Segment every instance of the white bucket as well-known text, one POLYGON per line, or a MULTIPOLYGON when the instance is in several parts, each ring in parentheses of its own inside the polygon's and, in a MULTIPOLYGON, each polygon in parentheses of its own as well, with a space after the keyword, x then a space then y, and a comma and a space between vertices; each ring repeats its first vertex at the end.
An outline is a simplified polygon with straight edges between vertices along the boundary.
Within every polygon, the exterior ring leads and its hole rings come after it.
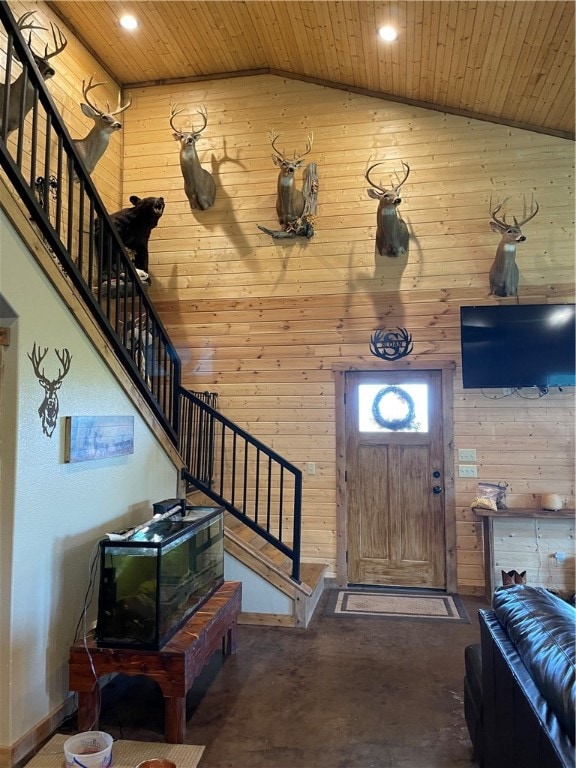
POLYGON ((76 734, 67 739, 64 744, 64 749, 66 764, 66 768, 109 768, 112 763, 112 751, 113 739, 108 733, 100 731, 91 731, 76 734))

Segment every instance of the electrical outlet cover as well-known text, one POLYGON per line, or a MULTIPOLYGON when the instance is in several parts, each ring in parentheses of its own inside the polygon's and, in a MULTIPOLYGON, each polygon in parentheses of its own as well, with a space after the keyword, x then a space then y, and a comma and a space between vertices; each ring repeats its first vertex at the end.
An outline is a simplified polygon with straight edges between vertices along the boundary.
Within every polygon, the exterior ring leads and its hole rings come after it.
POLYGON ((460 464, 458 467, 458 471, 459 477, 469 478, 473 477, 477 477, 477 465, 468 465, 460 464))

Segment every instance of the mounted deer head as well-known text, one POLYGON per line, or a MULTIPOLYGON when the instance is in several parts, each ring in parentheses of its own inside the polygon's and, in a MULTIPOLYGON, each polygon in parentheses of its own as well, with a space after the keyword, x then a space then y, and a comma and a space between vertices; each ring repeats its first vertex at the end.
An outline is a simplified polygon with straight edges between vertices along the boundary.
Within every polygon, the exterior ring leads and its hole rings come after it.
POLYGON ((276 142, 281 134, 273 134, 271 138, 272 147, 276 153, 272 155, 272 161, 281 169, 278 176, 276 209, 279 222, 283 227, 288 227, 302 216, 305 204, 303 192, 295 187, 295 173, 300 167, 305 156, 311 151, 314 136, 311 132, 307 137, 304 153, 298 157, 295 152, 292 159, 287 158, 276 146, 276 142))
MULTIPOLYGON (((27 43, 31 53, 42 77, 45 81, 54 76, 55 71, 48 62, 52 58, 62 52, 67 44, 67 40, 59 28, 52 23, 50 25, 54 43, 54 50, 50 52, 46 43, 44 56, 34 53, 31 46, 31 30, 47 30, 43 27, 33 23, 33 18, 35 11, 30 11, 21 15, 17 22, 19 31, 30 30, 27 43)), ((9 87, 9 99, 7 129, 7 136, 19 128, 33 105, 34 99, 34 87, 23 71, 9 87), (24 89, 24 99, 22 104, 22 93, 24 89)), ((0 83, 0 133, 3 132, 3 108, 7 86, 0 83)), ((14 58, 19 61, 19 57, 14 50, 14 58)))
POLYGON ((537 201, 532 201, 530 212, 526 216, 526 202, 524 198, 524 218, 519 223, 514 216, 514 225, 507 224, 505 220, 505 213, 500 220, 496 216, 500 211, 509 198, 492 209, 492 201, 490 201, 490 211, 492 219, 490 226, 493 231, 501 235, 501 239, 497 249, 495 258, 489 273, 490 294, 502 297, 517 295, 519 276, 519 271, 515 260, 517 243, 525 241, 526 237, 522 234, 521 227, 537 214, 539 207, 537 201))
POLYGON ((114 118, 129 108, 132 102, 131 96, 126 104, 121 105, 121 95, 119 91, 116 110, 111 111, 109 103, 106 103, 106 111, 100 109, 94 101, 90 101, 88 94, 96 88, 106 84, 102 82, 93 83, 91 76, 88 85, 82 82, 82 92, 86 103, 79 104, 83 114, 94 121, 94 125, 84 138, 74 140, 76 147, 90 174, 94 171, 96 165, 108 147, 111 135, 122 128, 122 123, 114 118))
POLYGON ((365 178, 373 188, 367 190, 369 197, 379 200, 377 215, 376 247, 381 256, 395 257, 407 253, 409 242, 409 234, 407 225, 398 214, 397 208, 402 201, 400 195, 401 188, 408 178, 410 171, 410 167, 402 161, 402 165, 405 170, 405 176, 398 184, 387 189, 377 184, 370 179, 370 172, 383 162, 373 163, 365 172, 365 178))
POLYGON ((184 182, 184 190, 189 202, 191 209, 205 210, 213 206, 215 198, 216 189, 214 180, 211 174, 201 166, 196 149, 196 142, 200 137, 207 124, 207 114, 204 107, 195 110, 203 119, 203 124, 197 131, 193 128, 186 132, 178 130, 174 124, 174 118, 183 112, 183 109, 177 109, 177 104, 172 104, 170 114, 170 125, 174 132, 173 136, 180 144, 180 164, 184 182))
POLYGON ((42 425, 43 432, 50 438, 56 426, 59 409, 59 404, 57 392, 70 368, 71 356, 67 349, 63 349, 61 354, 58 350, 54 350, 62 366, 62 372, 59 368, 57 379, 49 380, 45 375, 43 367, 40 373, 40 366, 49 349, 45 348, 43 353, 41 353, 34 342, 32 354, 27 355, 32 363, 35 374, 40 384, 45 389, 45 396, 43 401, 38 410, 42 425))

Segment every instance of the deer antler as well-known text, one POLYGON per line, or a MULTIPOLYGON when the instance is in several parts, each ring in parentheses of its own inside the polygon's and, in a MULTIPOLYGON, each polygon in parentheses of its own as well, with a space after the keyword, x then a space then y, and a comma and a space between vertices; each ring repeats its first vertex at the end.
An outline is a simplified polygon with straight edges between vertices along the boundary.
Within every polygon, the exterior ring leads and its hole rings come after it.
POLYGON ((45 49, 44 59, 46 61, 62 52, 65 48, 67 44, 67 40, 59 27, 51 22, 50 25, 52 33, 55 48, 53 52, 49 53, 48 50, 48 44, 46 44, 45 49), (57 40, 56 33, 56 29, 58 32, 58 38, 57 40))
MULTIPOLYGON (((105 113, 96 104, 96 102, 90 100, 88 93, 98 87, 106 84, 106 81, 92 83, 93 76, 91 75, 87 87, 83 79, 82 86, 82 90, 83 96, 87 104, 96 112, 101 115, 105 113)), ((126 110, 132 103, 131 95, 127 104, 121 107, 121 94, 119 91, 118 98, 118 103, 115 111, 111 112, 109 102, 106 102, 106 113, 112 117, 126 110)))
POLYGON ((42 361, 45 357, 48 351, 48 348, 45 348, 43 353, 40 353, 40 348, 36 349, 36 342, 33 346, 32 354, 27 354, 32 363, 35 375, 39 379, 40 383, 48 383, 44 373, 44 369, 40 372, 39 368, 42 361))
POLYGON ((275 144, 276 140, 282 135, 274 132, 270 134, 271 145, 273 149, 276 153, 280 159, 284 160, 285 158, 284 153, 277 148, 275 144))
POLYGON ((312 132, 308 134, 306 141, 306 148, 303 154, 296 159, 300 160, 304 157, 311 151, 313 142, 313 134, 312 132))
MULTIPOLYGON (((380 161, 373 164, 369 167, 365 173, 365 177, 368 182, 375 188, 382 192, 386 192, 386 188, 374 183, 369 177, 370 172, 376 167, 384 163, 380 161)), ((392 187, 396 194, 401 188, 406 181, 408 177, 410 172, 410 168, 408 164, 401 160, 401 162, 406 171, 404 178, 397 185, 392 187)))
POLYGON ((185 108, 177 109, 178 105, 174 102, 171 106, 170 115, 170 125, 172 129, 173 129, 175 133, 181 134, 181 131, 178 130, 174 124, 173 121, 175 117, 183 112, 185 108))
MULTIPOLYGON (((29 22, 27 21, 35 15, 36 11, 30 11, 21 15, 17 21, 17 26, 21 33, 25 30, 42 30, 45 31, 46 27, 34 24, 33 21, 29 22)), ((32 52, 31 42, 32 44, 32 32, 30 31, 29 33, 27 43, 28 47, 32 52)), ((15 58, 19 61, 21 61, 16 51, 14 50, 15 58)))
POLYGON ((121 93, 119 90, 118 96, 118 100, 116 109, 114 112, 110 111, 109 103, 107 101, 107 111, 110 116, 115 116, 122 113, 131 106, 132 102, 132 98, 130 94, 128 96, 128 102, 123 106, 121 106, 121 93))
POLYGON ((58 371, 58 377, 54 380, 54 384, 60 383, 69 371, 71 362, 71 356, 68 349, 63 348, 62 353, 57 349, 55 351, 56 355, 61 363, 63 368, 62 372, 58 371))
POLYGON ((102 110, 97 106, 95 102, 91 101, 88 96, 88 93, 99 86, 105 85, 105 81, 93 83, 93 78, 91 75, 87 87, 84 80, 82 82, 82 93, 85 100, 88 105, 96 112, 100 114, 103 114, 102 110))
POLYGON ((410 172, 410 168, 408 164, 403 161, 401 161, 402 164, 406 171, 405 175, 401 182, 394 189, 398 192, 406 181, 408 177, 410 172))
POLYGON ((36 30, 41 30, 45 31, 47 27, 40 26, 33 23, 27 23, 29 19, 33 17, 36 12, 34 9, 33 11, 29 11, 21 15, 17 21, 17 27, 22 33, 25 29, 36 30))
MULTIPOLYGON (((308 134, 306 141, 306 146, 305 150, 303 154, 299 156, 296 155, 296 151, 294 151, 294 158, 293 162, 299 162, 311 151, 313 142, 313 134, 312 132, 308 134)), ((270 134, 270 138, 272 147, 278 156, 281 161, 286 161, 286 157, 284 153, 277 148, 275 144, 276 140, 282 135, 274 132, 270 134)))
POLYGON ((204 106, 200 106, 196 111, 203 119, 203 126, 197 130, 194 131, 195 134, 199 134, 206 128, 207 124, 207 114, 206 107, 204 106))
MULTIPOLYGON (((500 227, 505 229, 510 226, 505 220, 505 213, 502 217, 502 219, 498 219, 496 215, 510 198, 510 196, 506 198, 494 208, 492 208, 492 197, 490 200, 490 213, 493 221, 500 227)), ((526 223, 536 216, 539 210, 539 205, 537 201, 533 200, 531 202, 530 213, 522 219, 519 223, 515 216, 513 216, 514 222, 514 226, 519 229, 526 223)), ((524 214, 526 214, 526 201, 524 196, 524 214)))
POLYGON ((504 205, 511 197, 506 197, 501 203, 497 204, 495 208, 492 208, 492 195, 490 201, 490 212, 492 220, 501 228, 506 228, 509 226, 505 221, 505 214, 503 215, 501 220, 496 217, 496 214, 501 210, 504 205))
MULTIPOLYGON (((514 216, 514 222, 516 226, 520 228, 537 214, 539 210, 538 202, 532 199, 531 204, 530 214, 519 223, 514 216), (535 209, 533 208, 535 204, 535 209)), ((526 202, 524 197, 524 215, 526 212, 526 202)))
POLYGON ((373 187, 381 191, 381 192, 385 192, 385 188, 377 184, 370 179, 369 175, 371 171, 379 165, 384 163, 380 161, 373 164, 365 171, 365 177, 369 184, 373 187))

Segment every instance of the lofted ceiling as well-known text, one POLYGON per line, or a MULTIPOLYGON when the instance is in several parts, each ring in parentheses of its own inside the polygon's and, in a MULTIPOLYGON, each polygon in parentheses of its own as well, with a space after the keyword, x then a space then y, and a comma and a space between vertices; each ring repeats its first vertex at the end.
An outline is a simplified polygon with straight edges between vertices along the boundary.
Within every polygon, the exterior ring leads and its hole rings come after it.
POLYGON ((323 1, 241 0, 170 0, 138 2, 134 0, 52 0, 47 3, 122 86, 146 85, 218 76, 269 72, 394 100, 491 120, 574 139, 575 122, 574 33, 574 1, 554 1, 413 0, 394 2, 374 2, 370 0, 323 1), (390 45, 378 39, 377 30, 381 24, 392 24, 399 29, 399 39, 390 45), (136 32, 126 32, 118 23, 120 13, 130 12, 140 21, 136 32))

